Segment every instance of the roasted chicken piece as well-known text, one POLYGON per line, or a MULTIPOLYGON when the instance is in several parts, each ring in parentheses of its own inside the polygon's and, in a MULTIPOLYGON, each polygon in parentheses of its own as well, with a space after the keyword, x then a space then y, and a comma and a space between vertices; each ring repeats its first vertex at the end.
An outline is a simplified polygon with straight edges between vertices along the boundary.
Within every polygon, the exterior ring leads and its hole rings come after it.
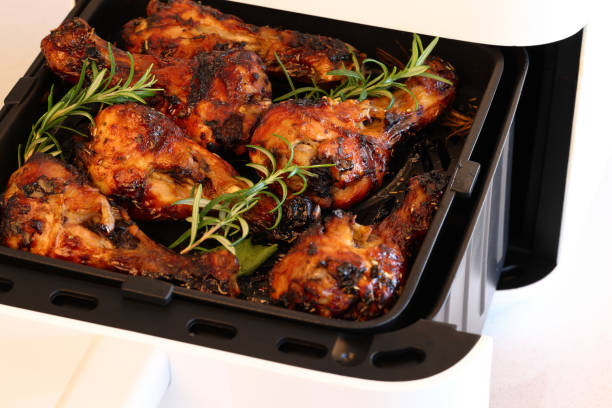
POLYGON ((255 26, 244 22, 239 18, 219 11, 191 0, 150 0, 147 9, 148 18, 139 18, 129 22, 123 27, 123 38, 128 50, 133 52, 148 53, 164 57, 189 58, 203 51, 238 49, 243 49, 256 52, 266 64, 268 73, 277 76, 283 76, 283 72, 274 55, 276 53, 291 76, 298 81, 311 83, 313 78, 317 83, 333 81, 340 78, 326 74, 330 71, 353 65, 351 51, 363 58, 352 46, 337 39, 319 35, 304 34, 297 31, 255 26))
MULTIPOLYGON (((92 137, 77 152, 77 161, 88 173, 94 185, 104 194, 127 206, 132 217, 139 220, 184 219, 192 215, 191 205, 172 205, 177 201, 191 196, 195 184, 201 184, 203 198, 211 199, 226 193, 231 193, 248 187, 246 183, 234 177, 239 175, 230 164, 185 136, 180 128, 166 116, 150 107, 133 103, 115 105, 104 109, 94 118, 96 126, 92 128, 92 137)), ((291 240, 311 224, 319 219, 320 209, 306 198, 297 198, 287 201, 283 209, 284 224, 272 230, 268 230, 274 223, 276 214, 270 212, 276 205, 275 201, 264 195, 258 205, 244 215, 257 233, 276 240, 291 240)))
MULTIPOLYGON (((300 165, 323 163, 335 163, 334 167, 317 170, 320 176, 310 182, 306 194, 321 206, 346 209, 364 199, 371 192, 380 187, 395 143, 407 132, 415 132, 435 120, 439 115, 454 99, 456 87, 433 79, 422 77, 411 77, 406 84, 418 101, 418 109, 410 94, 402 90, 394 91, 395 103, 388 110, 389 98, 366 99, 362 103, 355 100, 339 101, 326 98, 315 100, 290 100, 275 105, 265 113, 253 134, 251 143, 263 146, 273 153, 280 166, 287 162, 290 152, 286 143, 273 135, 282 135, 294 146, 294 162, 300 165)), ((431 72, 447 79, 456 84, 455 70, 439 58, 431 58, 428 62, 431 72)), ((269 160, 261 152, 251 151, 250 155, 252 162, 267 165, 269 160)), ((295 177, 287 181, 293 192, 302 188, 302 181, 295 177)))
POLYGON ((236 258, 225 249, 195 257, 181 256, 152 241, 130 219, 125 210, 112 203, 95 188, 89 186, 74 168, 50 156, 38 153, 32 156, 29 161, 11 176, 2 202, 3 212, 0 224, 0 243, 9 247, 28 251, 37 254, 111 270, 115 270, 135 275, 164 279, 186 287, 208 292, 237 294, 238 288, 235 282, 238 266, 236 258))
MULTIPOLYGON (((157 79, 157 87, 163 88, 163 94, 150 99, 151 105, 170 116, 193 139, 211 151, 228 151, 234 149, 239 153, 245 152, 243 146, 249 139, 251 130, 261 113, 270 106, 271 86, 260 58, 251 51, 238 49, 198 54, 191 60, 164 59, 149 55, 133 54, 136 78, 140 77, 152 65, 152 72, 157 79)), ((83 19, 75 18, 66 22, 42 40, 41 47, 51 69, 64 79, 74 82, 78 79, 85 59, 95 62, 98 68, 110 67, 108 43, 96 35, 93 29, 83 19)), ((116 79, 125 81, 129 74, 130 61, 127 53, 115 47, 111 47, 117 68, 116 79)))
POLYGON ((230 193, 247 187, 245 183, 235 178, 238 174, 230 164, 185 136, 181 129, 166 116, 150 107, 134 103, 127 103, 104 108, 95 118, 96 126, 92 128, 92 136, 83 147, 78 150, 78 160, 87 171, 93 183, 103 194, 129 206, 130 214, 133 218, 142 220, 165 219, 183 219, 192 215, 191 205, 173 205, 176 201, 190 197, 195 183, 203 185, 203 197, 211 199, 225 193, 230 193))
POLYGON ((446 176, 438 171, 410 178, 406 196, 402 205, 376 226, 364 226, 355 222, 355 216, 337 209, 324 225, 313 226, 302 235, 296 244, 272 269, 269 276, 271 299, 289 308, 313 312, 323 316, 362 320, 374 317, 386 311, 400 291, 411 261, 416 253, 436 211, 447 180, 446 176))

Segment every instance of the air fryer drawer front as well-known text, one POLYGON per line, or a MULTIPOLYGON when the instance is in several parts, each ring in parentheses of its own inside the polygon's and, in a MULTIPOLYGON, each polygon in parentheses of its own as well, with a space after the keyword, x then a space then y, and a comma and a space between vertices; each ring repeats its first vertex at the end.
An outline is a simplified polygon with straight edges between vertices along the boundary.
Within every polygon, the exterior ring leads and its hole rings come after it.
POLYGON ((164 306, 149 301, 135 300, 130 296, 126 297, 117 287, 77 278, 66 272, 49 267, 38 268, 24 264, 15 258, 0 257, 0 303, 7 305, 99 324, 220 350, 321 371, 353 377, 386 381, 404 381, 424 378, 452 367, 467 354, 480 337, 456 331, 453 326, 425 320, 421 320, 401 329, 377 334, 350 333, 291 321, 284 321, 272 316, 249 314, 229 308, 209 307, 179 298, 164 306))

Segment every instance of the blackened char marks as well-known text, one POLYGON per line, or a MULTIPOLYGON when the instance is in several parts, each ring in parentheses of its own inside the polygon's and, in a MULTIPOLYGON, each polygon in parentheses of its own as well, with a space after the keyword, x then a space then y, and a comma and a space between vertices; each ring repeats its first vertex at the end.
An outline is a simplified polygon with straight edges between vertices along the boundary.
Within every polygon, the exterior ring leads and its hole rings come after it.
POLYGON ((290 241, 296 238, 299 234, 318 221, 320 216, 320 209, 314 202, 307 197, 303 196, 296 196, 286 200, 285 204, 282 208, 283 213, 282 218, 283 222, 278 226, 274 232, 276 239, 281 240, 290 241))
POLYGON ((226 54, 217 54, 213 55, 209 54, 201 53, 194 58, 195 67, 191 81, 190 92, 187 99, 189 105, 193 105, 201 100, 208 98, 209 92, 213 81, 221 70, 225 67, 226 63, 224 56, 226 54))
POLYGON ((29 226, 33 229, 39 234, 41 234, 42 233, 44 224, 43 221, 36 219, 34 219, 29 222, 29 226))
POLYGON ((85 53, 86 57, 90 60, 99 63, 103 61, 100 53, 96 47, 94 46, 88 46, 85 53))
POLYGON ((160 53, 160 57, 165 58, 171 58, 175 53, 177 48, 175 44, 167 42, 167 41, 160 40, 160 42, 164 44, 160 46, 163 50, 164 51, 160 53))
MULTIPOLYGON (((421 117, 423 114, 423 106, 419 105, 416 111, 407 114, 403 112, 399 111, 390 110, 385 113, 385 131, 391 131, 395 125, 401 124, 409 116, 415 118, 421 117)), ((408 129, 409 132, 411 129, 408 129)))
MULTIPOLYGON (((334 183, 334 179, 331 173, 331 167, 324 167, 320 168, 316 168, 309 170, 317 176, 309 178, 308 183, 308 191, 318 197, 327 198, 331 196, 331 189, 334 183)), ((328 161, 318 160, 322 163, 315 162, 314 164, 330 163, 328 161)))
POLYGON ((301 235, 307 228, 320 222, 321 212, 320 207, 306 196, 295 196, 287 199, 281 207, 282 213, 280 224, 275 228, 269 230, 269 226, 275 223, 277 215, 276 211, 272 211, 276 206, 276 202, 271 199, 262 199, 256 207, 244 215, 249 223, 252 231, 257 240, 270 241, 277 241, 292 242, 301 235))
POLYGON ((116 248, 129 249, 136 249, 140 241, 136 236, 130 233, 129 228, 134 223, 131 221, 124 220, 120 220, 115 224, 115 228, 111 232, 106 234, 109 240, 114 244, 116 248))
POLYGON ((359 137, 360 144, 363 148, 359 151, 361 155, 361 159, 364 166, 364 177, 367 177, 371 179, 373 185, 376 185, 380 183, 377 176, 376 167, 379 163, 386 163, 387 159, 387 155, 378 148, 374 142, 368 137, 360 134, 359 137))
POLYGON ((34 198, 40 198, 50 194, 55 194, 56 192, 61 193, 63 190, 60 184, 56 188, 56 183, 53 179, 47 178, 44 174, 34 181, 23 186, 23 190, 26 196, 34 198))
POLYGON ((338 62, 344 61, 351 62, 351 55, 347 46, 344 42, 338 39, 329 37, 298 32, 296 31, 294 36, 292 36, 288 45, 293 48, 299 49, 303 52, 325 52, 331 61, 338 62))
POLYGON ((16 196, 12 196, 2 202, 2 217, 0 220, 0 242, 5 242, 8 237, 12 236, 16 236, 20 237, 20 247, 29 247, 29 241, 25 232, 20 223, 16 221, 20 215, 28 214, 31 209, 29 203, 21 201, 16 196), (28 241, 25 245, 24 241, 28 241))
POLYGON ((237 114, 233 113, 223 122, 222 126, 218 126, 218 122, 214 121, 208 122, 207 126, 209 123, 213 126, 210 126, 213 132, 213 137, 219 146, 237 146, 242 140, 243 117, 237 114))
POLYGON ((345 262, 336 267, 336 277, 339 286, 342 290, 345 293, 353 295, 358 293, 359 289, 359 280, 362 274, 365 272, 363 268, 359 268, 348 262, 345 262))

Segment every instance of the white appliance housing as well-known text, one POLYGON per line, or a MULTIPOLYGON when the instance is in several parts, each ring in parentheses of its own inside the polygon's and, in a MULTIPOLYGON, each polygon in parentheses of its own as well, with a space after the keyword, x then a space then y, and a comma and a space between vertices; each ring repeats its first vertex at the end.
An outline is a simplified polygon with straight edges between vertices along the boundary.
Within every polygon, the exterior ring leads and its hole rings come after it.
MULTIPOLYGON (((0 406, 151 406, 158 401, 162 407, 216 406, 287 406, 305 407, 338 404, 362 407, 408 404, 431 407, 488 407, 493 345, 492 339, 484 335, 465 358, 448 370, 426 379, 406 382, 382 382, 344 377, 315 371, 80 321, 0 305, 0 325, 5 332, 0 338, 0 356, 22 370, 0 371, 0 406), (130 387, 118 387, 128 382, 130 387), (40 352, 33 355, 32 348, 40 352)), ((509 2, 471 0, 462 2, 447 1, 437 2, 434 14, 427 2, 410 3, 387 1, 373 8, 371 1, 331 1, 287 2, 272 0, 247 1, 242 2, 342 20, 487 44, 510 46, 528 46, 545 44, 564 39, 586 26, 589 7, 576 8, 575 3, 546 1, 530 2, 525 0, 509 2)), ((595 105, 592 90, 580 88, 578 99, 582 112, 595 105)), ((566 210, 565 218, 573 219, 582 209, 575 205, 566 210)), ((30 49, 30 45, 15 37, 10 47, 30 49)), ((53 15, 43 21, 50 29, 61 22, 53 15)), ((597 39, 588 36, 591 27, 587 26, 584 49, 597 39)), ((574 179, 569 192, 585 192, 574 179)), ((596 59, 584 60, 582 71, 595 65, 596 59)), ((22 60, 21 72, 30 63, 31 58, 22 60)), ((591 131, 582 123, 581 136, 591 131)), ((564 229, 564 234, 575 234, 575 229, 564 229)), ((598 180, 590 180, 588 185, 599 186, 598 180)), ((611 156, 599 153, 603 162, 611 156)), ((64 16, 68 10, 66 3, 58 1, 65 9, 64 16)), ((29 6, 20 3, 19 12, 29 6)), ((575 139, 575 150, 582 145, 575 139)), ((32 37, 42 38, 44 31, 32 37)))

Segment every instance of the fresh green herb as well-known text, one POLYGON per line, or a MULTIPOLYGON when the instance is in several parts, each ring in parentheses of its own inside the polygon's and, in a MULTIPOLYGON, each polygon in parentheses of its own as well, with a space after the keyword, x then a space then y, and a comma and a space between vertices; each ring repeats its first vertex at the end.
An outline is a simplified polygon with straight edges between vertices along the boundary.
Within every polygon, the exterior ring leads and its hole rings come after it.
POLYGON ((244 276, 249 275, 253 272, 267 260, 271 256, 278 250, 278 244, 267 245, 257 245, 252 243, 250 237, 235 245, 236 255, 240 268, 237 276, 244 276))
POLYGON ((156 82, 155 76, 151 75, 152 64, 147 70, 133 85, 134 65, 133 57, 128 53, 130 61, 130 72, 125 82, 118 81, 114 86, 110 86, 114 77, 116 66, 110 43, 108 48, 110 63, 110 69, 104 68, 99 71, 95 63, 86 60, 83 64, 78 82, 57 102, 53 103, 53 85, 50 91, 47 101, 47 112, 41 116, 33 126, 23 150, 23 159, 21 155, 22 145, 18 146, 18 161, 20 168, 35 152, 43 152, 55 156, 62 156, 61 146, 52 131, 59 129, 64 129, 86 137, 86 135, 72 128, 62 125, 68 117, 80 116, 86 118, 95 126, 92 114, 90 113, 91 105, 109 105, 131 101, 145 103, 144 99, 163 89, 151 88, 156 82), (87 68, 91 65, 92 81, 87 87, 83 89, 87 68))
POLYGON ((191 224, 191 228, 178 238, 169 248, 174 248, 188 239, 189 243, 180 253, 187 253, 209 239, 215 240, 232 253, 236 254, 234 246, 246 238, 249 232, 249 226, 243 215, 257 204, 263 196, 267 196, 275 200, 276 206, 269 212, 276 213, 276 221, 269 229, 277 228, 282 216, 282 206, 289 194, 285 180, 295 176, 301 178, 303 182, 302 188, 292 195, 298 195, 304 192, 307 186, 307 177, 318 177, 308 169, 334 166, 331 164, 321 164, 302 166, 293 163, 294 151, 290 142, 281 136, 274 135, 287 144, 290 150, 290 155, 284 167, 277 169, 277 165, 274 155, 269 151, 261 146, 247 145, 250 149, 254 149, 265 155, 269 159, 271 170, 263 165, 255 163, 246 164, 264 176, 256 184, 244 177, 236 177, 246 183, 248 187, 234 192, 224 194, 210 200, 202 197, 202 186, 197 184, 190 198, 178 201, 174 204, 184 204, 192 206, 192 216, 187 219, 191 224), (282 198, 278 197, 269 190, 269 186, 277 184, 282 192, 282 198), (199 239, 197 235, 199 230, 204 230, 199 239))
POLYGON ((357 98, 362 101, 369 97, 386 97, 391 99, 387 109, 391 108, 395 101, 390 89, 397 88, 409 93, 413 98, 418 108, 418 102, 412 92, 403 83, 407 78, 418 76, 430 78, 452 85, 451 81, 426 71, 430 68, 424 63, 438 42, 439 38, 435 37, 425 49, 418 34, 413 34, 411 57, 402 70, 395 66, 390 70, 383 62, 370 58, 364 59, 361 65, 353 53, 353 70, 345 68, 329 71, 327 75, 344 77, 344 81, 334 88, 327 90, 320 88, 313 80, 313 86, 296 88, 277 55, 277 61, 281 66, 288 80, 292 90, 274 100, 276 102, 288 99, 292 97, 315 98, 320 98, 324 96, 334 99, 339 98, 343 101, 353 98, 357 98), (365 74, 366 64, 374 64, 380 71, 379 75, 365 74))

